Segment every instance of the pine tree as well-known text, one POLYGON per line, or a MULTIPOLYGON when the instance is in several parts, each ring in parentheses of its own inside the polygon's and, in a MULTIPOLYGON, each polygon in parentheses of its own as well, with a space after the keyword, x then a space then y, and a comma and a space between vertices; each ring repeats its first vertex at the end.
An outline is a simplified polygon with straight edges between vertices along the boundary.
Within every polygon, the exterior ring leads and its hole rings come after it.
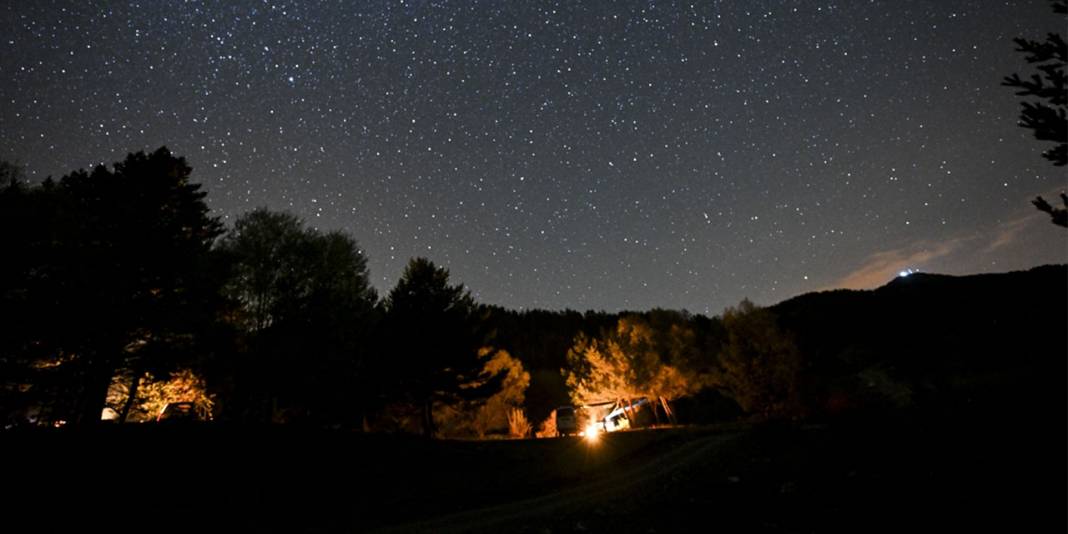
MULTIPOLYGON (((1003 85, 1015 88, 1019 96, 1034 99, 1023 101, 1019 125, 1033 131, 1037 140, 1057 143, 1041 155, 1056 166, 1065 166, 1068 162, 1068 83, 1066 68, 1068 64, 1068 46, 1060 35, 1051 32, 1044 41, 1035 41, 1024 38, 1016 38, 1017 51, 1025 54, 1025 60, 1039 71, 1025 79, 1014 73, 1004 78, 1003 85)), ((1054 224, 1068 228, 1068 196, 1060 194, 1066 208, 1056 208, 1040 196, 1032 201, 1036 208, 1050 215, 1054 224)), ((1053 0, 1051 4, 1054 11, 1064 23, 1064 14, 1068 13, 1068 4, 1063 0, 1053 0)))

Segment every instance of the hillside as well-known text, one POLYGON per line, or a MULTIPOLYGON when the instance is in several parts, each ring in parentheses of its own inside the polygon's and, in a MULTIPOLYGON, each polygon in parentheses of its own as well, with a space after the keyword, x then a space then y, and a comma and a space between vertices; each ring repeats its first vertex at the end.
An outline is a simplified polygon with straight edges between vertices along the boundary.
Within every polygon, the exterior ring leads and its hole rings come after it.
POLYGON ((809 402, 832 412, 856 408, 859 402, 889 408, 925 407, 944 412, 984 410, 1007 413, 1040 407, 1064 411, 1068 316, 1068 265, 1037 267, 1028 271, 964 276, 953 276, 919 273, 895 279, 883 287, 869 291, 840 290, 802 295, 773 306, 782 326, 794 334, 806 360, 807 395, 809 402))
MULTIPOLYGON (((1037 403, 1051 407, 1062 407, 1068 350, 1068 266, 1058 264, 1019 272, 959 276, 919 273, 897 278, 876 290, 836 290, 801 295, 769 307, 778 317, 780 326, 796 340, 804 360, 802 367, 803 395, 809 416, 818 418, 863 412, 923 413, 924 417, 990 410, 1011 413, 1037 403)), ((526 407, 535 420, 542 420, 554 406, 567 402, 567 391, 560 370, 566 366, 565 356, 577 332, 593 335, 612 326, 621 315, 638 315, 663 330, 673 322, 684 321, 695 331, 702 358, 714 361, 726 335, 718 319, 664 310, 621 314, 536 311, 516 312, 496 308, 491 315, 497 334, 497 343, 523 361, 533 376, 526 407)), ((734 418, 738 411, 727 408, 704 409, 693 404, 723 404, 721 397, 713 394, 683 401, 684 409, 703 421, 734 418)))

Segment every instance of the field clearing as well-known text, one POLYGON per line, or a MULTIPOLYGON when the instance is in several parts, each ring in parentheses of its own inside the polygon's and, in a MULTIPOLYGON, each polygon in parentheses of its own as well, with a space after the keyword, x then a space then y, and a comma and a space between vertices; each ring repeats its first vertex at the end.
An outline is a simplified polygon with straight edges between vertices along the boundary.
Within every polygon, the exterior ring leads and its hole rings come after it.
POLYGON ((1051 439, 1053 430, 1029 425, 1003 425, 993 440, 987 429, 976 426, 854 425, 797 428, 741 425, 637 431, 607 435, 595 446, 579 438, 508 441, 429 441, 413 437, 272 430, 117 428, 91 434, 55 432, 14 435, 9 444, 19 492, 10 502, 43 531, 71 524, 159 530, 243 530, 304 532, 375 531, 404 532, 673 532, 705 526, 728 532, 811 532, 916 530, 921 527, 1034 529, 1041 525, 1063 525, 1065 496, 1064 440, 1051 439), (62 515, 55 510, 80 510, 84 513, 62 515))

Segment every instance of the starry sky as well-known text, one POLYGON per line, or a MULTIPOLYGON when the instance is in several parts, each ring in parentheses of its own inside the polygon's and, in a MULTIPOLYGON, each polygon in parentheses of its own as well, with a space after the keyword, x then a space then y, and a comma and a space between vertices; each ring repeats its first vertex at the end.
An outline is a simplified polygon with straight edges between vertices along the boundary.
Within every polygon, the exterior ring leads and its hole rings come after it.
POLYGON ((1045 1, 960 0, 620 2, 472 1, 102 1, 5 1, 0 9, 0 157, 22 165, 31 181, 122 159, 127 152, 166 146, 189 161, 214 213, 228 221, 258 206, 291 211, 319 229, 348 231, 367 254, 373 284, 384 294, 394 285, 409 257, 424 256, 447 268, 481 302, 516 308, 634 310, 662 307, 714 314, 746 298, 769 305, 809 290, 876 287, 906 269, 955 274, 1012 270, 1068 260, 1065 232, 1028 204, 1035 195, 1055 196, 1066 184, 1065 173, 1038 156, 1046 147, 1016 125, 1020 101, 999 81, 1012 72, 1030 72, 1010 39, 1065 30, 1045 1))

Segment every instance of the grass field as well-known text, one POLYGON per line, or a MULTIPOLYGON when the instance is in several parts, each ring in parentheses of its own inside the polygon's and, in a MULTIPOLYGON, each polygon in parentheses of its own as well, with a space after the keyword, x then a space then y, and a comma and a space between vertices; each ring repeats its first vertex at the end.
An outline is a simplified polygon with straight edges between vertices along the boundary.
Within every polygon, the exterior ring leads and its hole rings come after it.
POLYGON ((803 427, 734 425, 638 431, 606 435, 594 446, 579 438, 509 441, 429 441, 413 437, 312 432, 278 429, 161 428, 145 427, 110 428, 93 433, 50 432, 7 435, 8 509, 35 531, 94 526, 127 530, 342 532, 381 531, 468 532, 851 532, 937 530, 1065 531, 1066 469, 1063 422, 1044 427, 1022 422, 992 426, 959 422, 952 424, 843 424, 803 427))

